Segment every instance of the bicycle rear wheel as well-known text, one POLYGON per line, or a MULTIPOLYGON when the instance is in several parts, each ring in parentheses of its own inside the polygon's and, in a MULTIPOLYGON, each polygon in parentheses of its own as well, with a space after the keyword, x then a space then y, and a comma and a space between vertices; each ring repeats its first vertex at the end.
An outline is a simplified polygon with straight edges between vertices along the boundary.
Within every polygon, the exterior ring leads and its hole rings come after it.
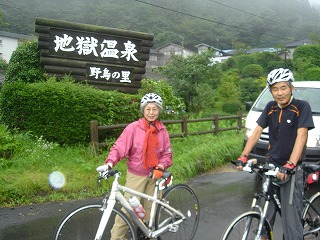
POLYGON ((319 216, 320 208, 320 192, 318 192, 315 194, 310 198, 308 203, 306 203, 303 213, 304 238, 306 240, 311 240, 320 239, 320 214, 319 216))
MULTIPOLYGON (((229 226, 226 230, 221 239, 222 240, 237 240, 242 239, 251 240, 255 240, 257 235, 259 223, 260 223, 260 217, 259 213, 251 211, 243 214, 236 218, 229 226)), ((268 240, 272 240, 272 232, 271 227, 268 221, 265 221, 263 228, 268 240)))
MULTIPOLYGON (((180 223, 176 232, 172 231, 167 232, 161 235, 158 239, 162 240, 172 240, 170 239, 179 240, 192 240, 198 228, 200 210, 199 209, 199 202, 197 197, 193 190, 188 186, 184 184, 178 184, 169 188, 163 195, 163 199, 169 202, 170 206, 176 209, 185 215, 186 219, 181 223, 180 223)), ((178 217, 170 213, 163 207, 159 205, 156 212, 155 226, 157 230, 158 229, 179 219, 178 217)))
MULTIPOLYGON (((75 240, 73 239, 82 240, 94 239, 103 213, 100 209, 102 205, 94 204, 90 204, 78 208, 73 211, 66 216, 60 223, 57 227, 54 234, 53 240, 75 240)), ((135 233, 134 227, 129 219, 123 212, 119 210, 114 208, 112 212, 102 237, 103 240, 108 240, 111 238, 110 234, 112 228, 114 224, 115 217, 118 216, 125 222, 127 226, 127 230, 126 239, 133 240, 137 240, 135 233)))

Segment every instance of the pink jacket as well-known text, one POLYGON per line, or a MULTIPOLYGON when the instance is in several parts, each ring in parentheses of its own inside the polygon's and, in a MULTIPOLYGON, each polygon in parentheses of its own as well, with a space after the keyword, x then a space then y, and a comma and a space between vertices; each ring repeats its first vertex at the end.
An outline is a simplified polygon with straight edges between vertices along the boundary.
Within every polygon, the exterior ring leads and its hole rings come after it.
MULTIPOLYGON (((128 170, 130 173, 142 176, 148 176, 152 169, 153 168, 144 168, 143 163, 142 152, 145 136, 145 132, 142 119, 140 119, 132 123, 127 126, 124 130, 111 148, 108 156, 105 162, 108 163, 112 163, 114 167, 118 162, 124 158, 127 158, 127 162, 128 170)), ((160 121, 160 128, 158 134, 160 146, 158 147, 157 152, 159 164, 163 165, 165 169, 172 165, 172 152, 171 145, 168 133, 165 126, 160 121)))

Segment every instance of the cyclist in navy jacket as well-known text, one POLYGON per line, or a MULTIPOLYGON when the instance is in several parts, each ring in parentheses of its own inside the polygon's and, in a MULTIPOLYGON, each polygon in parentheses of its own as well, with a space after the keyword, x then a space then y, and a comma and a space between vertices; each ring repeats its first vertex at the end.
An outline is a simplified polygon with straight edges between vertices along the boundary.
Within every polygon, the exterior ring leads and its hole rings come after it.
MULTIPOLYGON (((269 140, 268 153, 266 157, 266 161, 280 168, 277 178, 281 181, 285 180, 289 177, 288 172, 295 169, 295 174, 290 180, 280 186, 278 190, 281 198, 281 213, 284 236, 285 240, 303 240, 303 228, 301 220, 303 207, 303 188, 304 184, 303 173, 301 166, 302 157, 306 146, 308 134, 308 130, 314 128, 311 109, 309 103, 305 101, 293 98, 292 92, 294 91, 294 87, 292 83, 294 79, 292 72, 288 69, 279 68, 272 71, 268 74, 267 83, 274 100, 268 103, 257 121, 257 125, 247 142, 240 157, 238 159, 238 165, 237 169, 241 170, 243 165, 247 162, 248 156, 260 137, 264 128, 269 127, 269 140)), ((267 218, 273 226, 276 214, 274 203, 270 202, 267 218)))

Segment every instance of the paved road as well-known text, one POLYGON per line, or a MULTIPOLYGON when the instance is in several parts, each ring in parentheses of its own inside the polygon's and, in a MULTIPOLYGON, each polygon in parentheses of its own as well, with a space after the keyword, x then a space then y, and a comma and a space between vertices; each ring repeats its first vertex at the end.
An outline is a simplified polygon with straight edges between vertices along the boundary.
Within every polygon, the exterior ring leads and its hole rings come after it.
MULTIPOLYGON (((225 229, 234 218, 250 208, 251 200, 254 187, 254 175, 242 172, 237 172, 230 166, 211 173, 203 174, 192 179, 188 184, 195 190, 200 202, 200 222, 198 230, 194 239, 197 240, 219 240, 225 229)), ((81 201, 61 203, 53 203, 42 205, 37 205, 8 209, 0 209, 0 240, 43 240, 50 239, 55 227, 65 214, 71 210, 88 202, 99 201, 99 199, 92 199, 87 201, 81 201)), ((276 239, 281 239, 276 235, 281 236, 281 225, 277 220, 274 232, 276 239)))

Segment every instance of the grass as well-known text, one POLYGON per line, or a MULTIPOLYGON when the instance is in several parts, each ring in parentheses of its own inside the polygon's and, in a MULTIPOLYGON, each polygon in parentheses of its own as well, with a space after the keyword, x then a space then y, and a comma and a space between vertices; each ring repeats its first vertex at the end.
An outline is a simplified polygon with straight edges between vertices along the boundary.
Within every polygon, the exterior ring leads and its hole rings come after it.
MULTIPOLYGON (((103 151, 100 155, 95 154, 89 146, 62 147, 57 144, 47 142, 41 138, 35 138, 28 134, 15 134, 15 143, 16 147, 11 158, 0 158, 0 207, 9 207, 54 201, 62 201, 74 199, 80 199, 101 196, 109 186, 109 183, 104 181, 100 187, 97 183, 97 174, 95 170, 98 166, 102 165, 108 153, 107 149, 103 151), (58 190, 51 187, 48 181, 48 175, 54 171, 59 171, 65 176, 66 182, 63 188, 58 190)), ((185 138, 175 138, 171 139, 174 156, 173 160, 174 164, 170 169, 174 174, 174 183, 183 182, 197 175, 211 170, 216 167, 221 166, 238 156, 241 150, 243 141, 243 133, 236 131, 228 131, 216 135, 206 134, 208 135, 192 136, 185 138)), ((123 184, 125 180, 126 170, 126 166, 125 161, 122 161, 115 167, 123 173, 119 181, 123 184)))

